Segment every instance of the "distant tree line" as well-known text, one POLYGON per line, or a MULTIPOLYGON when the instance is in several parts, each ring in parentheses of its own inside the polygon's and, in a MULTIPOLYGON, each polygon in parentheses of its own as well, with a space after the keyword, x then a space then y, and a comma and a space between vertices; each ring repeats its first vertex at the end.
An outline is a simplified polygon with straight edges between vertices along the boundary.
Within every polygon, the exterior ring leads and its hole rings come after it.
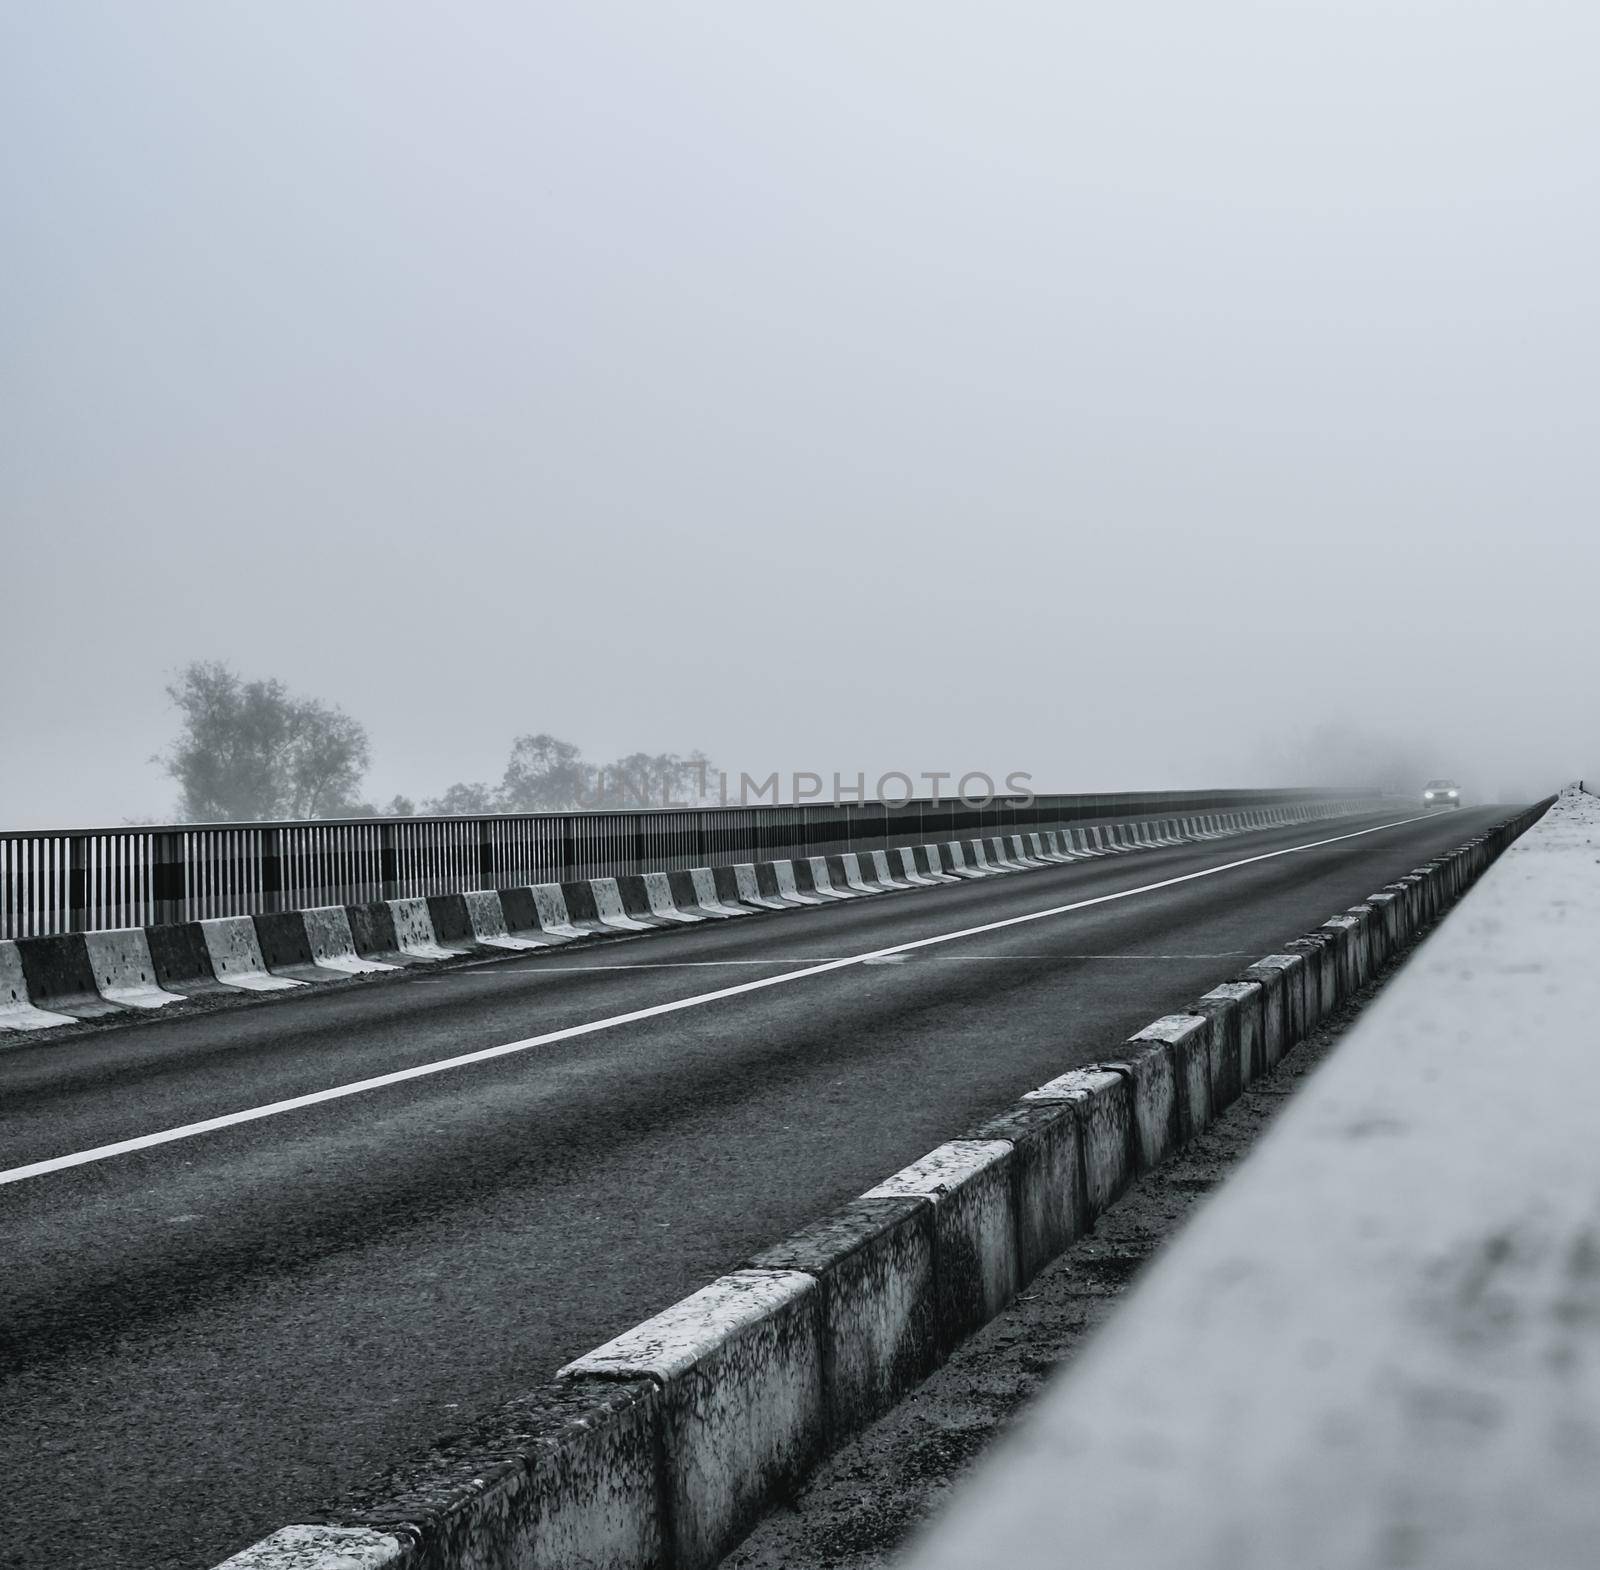
POLYGON ((194 661, 183 667, 166 691, 181 718, 180 733, 166 752, 153 758, 180 787, 179 818, 190 823, 372 816, 465 815, 658 806, 706 799, 716 770, 704 753, 633 753, 599 766, 585 759, 576 745, 545 733, 517 735, 499 783, 458 781, 437 797, 417 802, 400 794, 380 806, 365 799, 360 790, 370 763, 370 742, 364 725, 335 706, 293 694, 277 679, 247 681, 222 662, 194 661))

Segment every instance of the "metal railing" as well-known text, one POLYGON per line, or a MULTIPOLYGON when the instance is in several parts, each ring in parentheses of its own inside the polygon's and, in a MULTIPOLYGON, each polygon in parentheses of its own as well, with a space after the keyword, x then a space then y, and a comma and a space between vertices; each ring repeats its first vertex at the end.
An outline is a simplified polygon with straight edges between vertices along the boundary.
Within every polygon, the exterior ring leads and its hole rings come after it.
POLYGON ((0 939, 143 925, 661 870, 846 852, 1131 817, 1157 817, 1307 802, 1360 799, 1367 791, 1290 789, 1054 795, 977 807, 959 801, 688 808, 459 817, 151 826, 0 832, 0 939))

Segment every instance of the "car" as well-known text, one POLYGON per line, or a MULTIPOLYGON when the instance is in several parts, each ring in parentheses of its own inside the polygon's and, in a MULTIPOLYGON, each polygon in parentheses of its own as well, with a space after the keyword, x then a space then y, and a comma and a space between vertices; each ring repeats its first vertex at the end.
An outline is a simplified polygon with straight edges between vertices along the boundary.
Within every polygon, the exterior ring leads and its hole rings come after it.
POLYGON ((1461 805, 1461 794, 1459 786, 1452 780, 1441 778, 1428 781, 1423 791, 1423 803, 1425 807, 1449 806, 1459 809, 1461 805))

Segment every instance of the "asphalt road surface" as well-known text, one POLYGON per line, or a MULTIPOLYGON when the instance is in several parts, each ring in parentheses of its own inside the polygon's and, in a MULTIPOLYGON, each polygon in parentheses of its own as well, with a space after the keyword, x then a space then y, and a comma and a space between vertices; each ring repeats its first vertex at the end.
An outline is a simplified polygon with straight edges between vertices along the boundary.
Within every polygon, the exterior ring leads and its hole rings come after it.
POLYGON ((0 1047, 0 1171, 5 1172, 516 1042, 516 1050, 0 1185, 0 1566, 47 1570, 202 1570, 519 1391, 1064 1070, 1099 1057, 1145 1024, 1513 809, 1337 820, 801 911, 285 995, 260 1005, 0 1047), (965 935, 830 969, 817 966, 950 934, 965 935), (551 1033, 639 1015, 552 1041, 551 1033))

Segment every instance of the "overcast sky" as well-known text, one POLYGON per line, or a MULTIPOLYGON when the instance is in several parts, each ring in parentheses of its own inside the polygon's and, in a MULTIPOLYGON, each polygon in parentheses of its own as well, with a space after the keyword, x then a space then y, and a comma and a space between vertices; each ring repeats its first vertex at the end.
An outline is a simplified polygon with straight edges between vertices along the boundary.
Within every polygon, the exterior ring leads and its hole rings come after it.
POLYGON ((701 747, 736 770, 1029 770, 1041 789, 1287 784, 1376 748, 1490 793, 1600 772, 1600 436, 1599 5, 1583 3, 949 3, 670 4, 4 2, 0 7, 0 377, 6 681, 0 828, 165 815, 177 792, 147 760, 175 729, 162 684, 188 658, 218 658, 343 706, 371 729, 374 799, 498 775, 515 732, 552 730, 594 754, 701 747))

